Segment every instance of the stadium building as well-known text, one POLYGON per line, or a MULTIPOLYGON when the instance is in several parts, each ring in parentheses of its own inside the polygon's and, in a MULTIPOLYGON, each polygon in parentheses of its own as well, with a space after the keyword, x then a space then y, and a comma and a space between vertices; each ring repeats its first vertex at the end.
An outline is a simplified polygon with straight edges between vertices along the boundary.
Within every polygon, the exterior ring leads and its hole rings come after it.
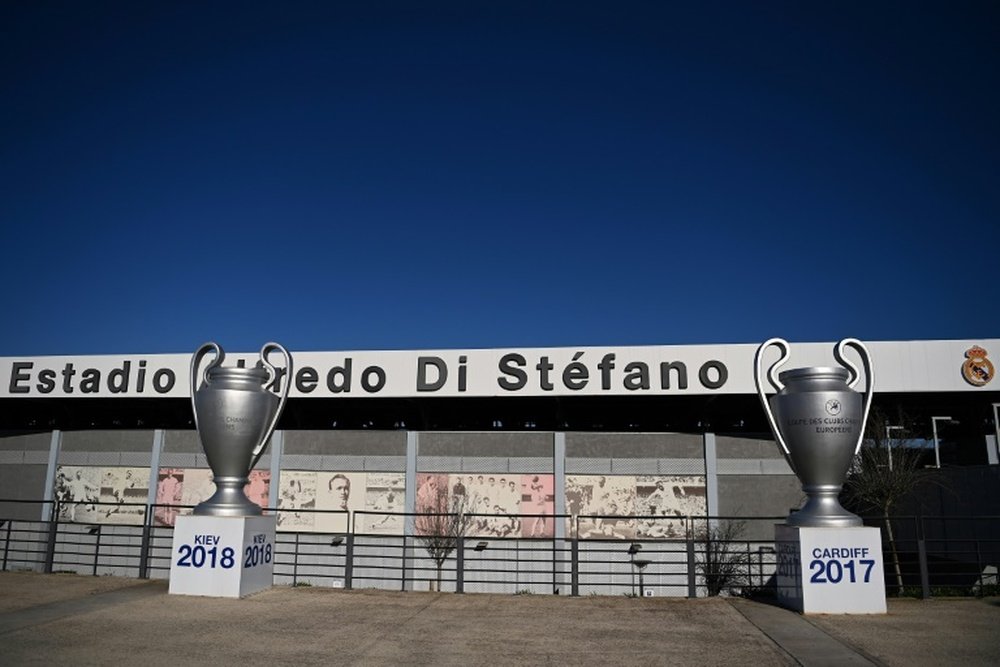
MULTIPOLYGON (((269 447, 251 477, 247 492, 254 501, 278 511, 279 530, 303 540, 355 533, 399 538, 420 530, 408 519, 437 488, 467 497, 469 513, 481 515, 468 533, 486 541, 583 538, 634 541, 681 538, 693 517, 765 517, 770 520, 749 526, 747 539, 770 540, 772 518, 784 516, 804 499, 799 485, 772 439, 753 381, 754 344, 419 351, 293 352, 293 369, 277 381, 291 384, 287 405, 269 447)), ((28 522, 59 518, 61 531, 103 525, 106 533, 143 523, 168 529, 179 511, 204 499, 214 486, 194 426, 190 397, 189 354, 0 358, 0 518, 28 522)), ((875 408, 887 442, 902 440, 924 450, 927 465, 975 470, 982 480, 996 480, 1000 394, 992 358, 1000 353, 1000 339, 867 342, 875 371, 875 408)), ((832 343, 792 343, 790 360, 782 369, 835 365, 832 343)), ((996 507, 997 490, 977 481, 968 488, 996 507)), ((257 353, 227 353, 225 365, 257 363, 257 353)))

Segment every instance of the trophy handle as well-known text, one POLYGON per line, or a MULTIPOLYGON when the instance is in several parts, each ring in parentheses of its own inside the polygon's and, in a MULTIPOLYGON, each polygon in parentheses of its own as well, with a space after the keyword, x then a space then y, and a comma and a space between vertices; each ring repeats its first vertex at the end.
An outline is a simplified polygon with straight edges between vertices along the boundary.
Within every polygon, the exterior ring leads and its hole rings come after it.
POLYGON ((205 384, 209 384, 208 372, 222 363, 225 357, 223 349, 216 342, 206 342, 196 351, 192 358, 190 369, 190 394, 194 418, 196 429, 198 429, 198 416, 195 401, 195 395, 199 378, 198 373, 198 367, 206 354, 210 352, 214 352, 216 356, 205 368, 201 377, 205 384))
POLYGON ((273 382, 278 374, 274 366, 267 361, 267 354, 272 350, 279 350, 285 359, 286 376, 278 408, 261 441, 253 452, 253 461, 249 469, 254 468, 262 455, 282 413, 286 403, 292 381, 292 360, 290 355, 284 347, 275 342, 268 342, 260 349, 260 361, 268 373, 267 385, 273 382))
POLYGON ((768 381, 779 392, 784 389, 784 385, 777 379, 776 372, 779 367, 786 363, 790 355, 790 347, 787 341, 781 338, 771 338, 759 346, 755 356, 754 369, 754 380, 756 389, 773 433, 786 459, 794 472, 795 468, 792 462, 789 450, 782 436, 764 391, 761 374, 764 350, 772 345, 778 346, 781 350, 781 357, 771 366, 766 375, 768 381))
POLYGON ((855 448, 855 456, 860 449, 864 436, 864 427, 867 423, 873 395, 874 379, 870 354, 865 346, 858 339, 850 338, 845 338, 835 346, 834 355, 838 362, 848 370, 849 374, 848 386, 853 389, 859 380, 860 376, 858 369, 851 361, 844 356, 844 348, 848 346, 852 347, 859 353, 864 367, 867 379, 860 433, 855 448))

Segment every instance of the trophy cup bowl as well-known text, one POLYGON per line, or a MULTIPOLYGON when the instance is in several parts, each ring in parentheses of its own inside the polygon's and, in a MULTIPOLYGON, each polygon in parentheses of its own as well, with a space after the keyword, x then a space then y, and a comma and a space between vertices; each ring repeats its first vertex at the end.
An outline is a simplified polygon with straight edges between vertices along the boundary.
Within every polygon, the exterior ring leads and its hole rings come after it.
POLYGON ((807 367, 783 372, 775 380, 774 371, 788 359, 788 343, 780 339, 771 339, 759 347, 755 364, 755 383, 774 435, 790 466, 799 478, 807 498, 805 505, 786 519, 787 525, 807 527, 850 527, 863 525, 862 519, 841 507, 839 495, 854 457, 860 446, 870 406, 874 381, 869 354, 859 340, 845 339, 835 347, 835 357, 848 368, 822 367, 807 367), (762 350, 773 344, 783 348, 783 356, 769 371, 767 377, 778 393, 766 399, 760 377, 762 350), (842 354, 845 345, 855 347, 862 356, 867 375, 867 387, 864 395, 852 390, 859 378, 857 370, 842 354))
POLYGON ((194 355, 191 368, 192 404, 197 429, 216 487, 215 494, 195 507, 193 514, 231 517, 260 515, 263 509, 246 497, 244 490, 251 470, 260 458, 275 427, 286 402, 291 376, 291 359, 286 350, 276 343, 268 343, 262 348, 257 366, 252 368, 222 367, 224 352, 216 343, 206 343, 194 355), (287 374, 284 389, 280 398, 265 388, 278 376, 276 370, 266 360, 267 351, 278 349, 285 357, 287 374), (217 357, 204 369, 202 386, 196 390, 198 365, 202 358, 213 350, 217 357))

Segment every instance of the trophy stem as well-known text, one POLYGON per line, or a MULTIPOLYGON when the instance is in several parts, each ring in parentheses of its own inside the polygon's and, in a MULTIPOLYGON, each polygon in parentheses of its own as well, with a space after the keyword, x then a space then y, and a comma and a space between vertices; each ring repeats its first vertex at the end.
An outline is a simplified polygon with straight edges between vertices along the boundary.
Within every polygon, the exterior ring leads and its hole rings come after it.
POLYGON ((244 489, 249 480, 247 475, 241 476, 226 476, 214 477, 213 480, 217 488, 215 493, 207 500, 197 505, 193 511, 195 515, 233 516, 253 516, 263 514, 260 506, 250 501, 244 493, 244 489))
POLYGON ((839 501, 839 495, 843 484, 833 485, 834 484, 820 485, 803 485, 802 489, 806 493, 808 500, 802 508, 788 517, 786 523, 793 526, 812 527, 849 527, 864 526, 861 518, 843 508, 839 501))

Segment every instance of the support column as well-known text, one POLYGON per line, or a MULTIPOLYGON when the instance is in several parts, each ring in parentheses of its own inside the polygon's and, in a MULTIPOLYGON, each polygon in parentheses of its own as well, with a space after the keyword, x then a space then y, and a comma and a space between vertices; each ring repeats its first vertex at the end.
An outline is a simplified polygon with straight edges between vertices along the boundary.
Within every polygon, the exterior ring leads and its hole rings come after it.
MULTIPOLYGON (((558 516, 564 512, 566 507, 565 492, 566 433, 562 432, 555 432, 553 439, 553 461, 554 483, 554 515, 558 516)), ((556 539, 565 539, 565 521, 554 519, 554 535, 556 539)))
POLYGON ((160 466, 160 461, 165 439, 165 433, 163 429, 155 429, 153 435, 150 464, 150 478, 147 499, 147 515, 151 510, 151 506, 155 504, 157 499, 158 482, 158 478, 160 466))
POLYGON ((281 461, 283 455, 284 435, 284 430, 275 430, 270 439, 270 478, 268 502, 268 508, 277 509, 279 501, 281 461))
POLYGON ((42 504, 41 517, 41 521, 49 521, 52 516, 52 511, 53 505, 55 480, 61 448, 62 436, 62 431, 57 429, 52 431, 50 441, 50 445, 43 498, 46 502, 42 504))
POLYGON ((419 451, 419 432, 406 431, 406 460, 405 483, 404 511, 407 515, 404 524, 404 535, 409 536, 414 535, 415 520, 412 515, 416 512, 417 475, 417 462, 419 451))
POLYGON ((407 590, 411 589, 410 574, 410 564, 407 554, 407 546, 412 541, 415 530, 415 521, 417 486, 417 467, 419 451, 419 432, 407 431, 406 436, 406 462, 404 508, 405 515, 404 522, 403 549, 401 563, 401 590, 407 590))
MULTIPOLYGON (((718 479, 718 471, 716 445, 716 434, 707 432, 703 434, 706 478, 706 497, 707 513, 709 517, 713 517, 718 516, 719 512, 718 479)), ((714 524, 713 520, 710 524, 710 526, 714 524)))
POLYGON ((566 449, 566 434, 562 432, 555 432, 553 436, 553 477, 554 481, 553 490, 554 494, 553 515, 554 534, 552 559, 553 571, 553 592, 557 594, 564 583, 565 572, 560 554, 564 553, 565 547, 565 521, 557 517, 565 511, 565 471, 566 449))

